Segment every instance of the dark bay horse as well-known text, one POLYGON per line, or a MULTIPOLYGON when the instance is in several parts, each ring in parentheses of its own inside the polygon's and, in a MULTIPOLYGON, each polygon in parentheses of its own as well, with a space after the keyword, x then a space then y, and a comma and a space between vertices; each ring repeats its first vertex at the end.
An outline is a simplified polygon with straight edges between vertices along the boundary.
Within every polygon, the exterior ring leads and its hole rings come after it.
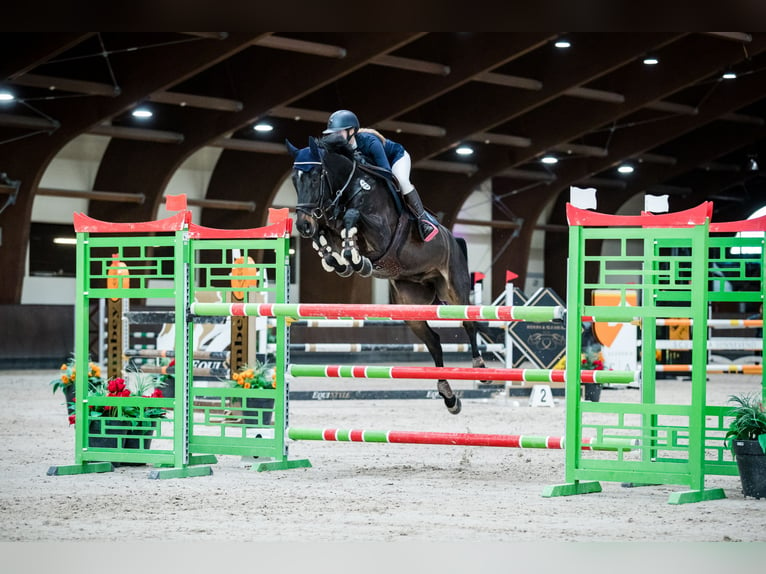
MULTIPOLYGON (((294 158, 292 181, 297 192, 296 227, 303 238, 311 238, 326 271, 349 277, 353 273, 389 280, 393 302, 397 304, 437 304, 468 305, 471 287, 465 244, 459 242, 449 230, 440 225, 438 236, 424 244, 411 222, 409 213, 397 204, 399 200, 389 188, 386 180, 373 168, 357 161, 351 148, 345 141, 309 139, 310 146, 299 150, 287 141, 287 146, 294 158)), ((440 336, 424 321, 406 321, 407 325, 427 347, 436 367, 444 367, 440 336)), ((461 401, 454 393, 446 379, 437 382, 437 389, 450 413, 457 414, 461 409, 461 401)), ((477 325, 471 321, 463 321, 463 326, 469 338, 474 367, 485 367, 476 342, 477 325)))

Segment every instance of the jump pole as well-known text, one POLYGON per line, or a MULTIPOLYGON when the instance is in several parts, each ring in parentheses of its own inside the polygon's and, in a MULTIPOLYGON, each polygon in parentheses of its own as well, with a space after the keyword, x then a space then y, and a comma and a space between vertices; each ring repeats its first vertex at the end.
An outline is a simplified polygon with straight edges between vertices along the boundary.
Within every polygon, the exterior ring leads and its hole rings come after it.
MULTIPOLYGON (((297 377, 408 379, 445 379, 535 382, 566 382, 566 370, 526 369, 503 369, 483 368, 378 366, 289 364, 287 374, 297 377)), ((580 379, 585 383, 616 384, 628 384, 638 381, 638 372, 630 371, 582 370, 580 379)))
MULTIPOLYGON (((513 435, 404 431, 391 431, 329 428, 324 429, 290 428, 288 430, 288 437, 293 440, 309 440, 339 442, 357 442, 469 446, 516 448, 557 449, 565 449, 565 437, 518 435, 513 435)), ((582 450, 594 451, 599 450, 606 451, 629 450, 638 445, 638 439, 605 438, 597 439, 590 437, 583 437, 582 450)))
POLYGON ((522 321, 545 322, 564 319, 564 308, 560 306, 539 307, 511 306, 445 305, 343 304, 214 303, 195 302, 190 305, 190 314, 201 316, 249 316, 342 319, 415 320, 457 320, 480 321, 522 321))

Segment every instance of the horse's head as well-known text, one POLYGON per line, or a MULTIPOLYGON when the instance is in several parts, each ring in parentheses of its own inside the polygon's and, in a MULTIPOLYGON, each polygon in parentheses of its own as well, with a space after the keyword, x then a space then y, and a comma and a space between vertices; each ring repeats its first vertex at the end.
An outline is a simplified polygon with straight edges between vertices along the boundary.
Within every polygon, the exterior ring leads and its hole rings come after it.
POLYGON ((286 140, 287 148, 294 158, 292 180, 297 195, 296 210, 296 227, 302 237, 313 237, 317 231, 318 220, 323 217, 325 207, 328 202, 323 196, 325 192, 322 180, 322 163, 319 150, 312 138, 310 147, 299 149, 286 140))
POLYGON ((296 211, 296 227, 302 236, 308 238, 315 236, 322 219, 328 220, 335 215, 332 212, 337 206, 344 189, 343 185, 353 168, 353 150, 345 143, 345 147, 351 152, 351 159, 342 149, 344 143, 332 141, 320 141, 310 137, 308 147, 299 149, 287 141, 287 148, 294 157, 292 181, 297 194, 296 211))

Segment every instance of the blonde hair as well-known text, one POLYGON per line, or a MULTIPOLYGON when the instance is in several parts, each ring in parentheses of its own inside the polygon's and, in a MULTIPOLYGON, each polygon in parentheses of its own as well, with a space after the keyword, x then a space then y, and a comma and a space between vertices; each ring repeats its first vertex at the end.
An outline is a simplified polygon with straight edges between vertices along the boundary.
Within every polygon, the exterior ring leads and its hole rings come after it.
POLYGON ((379 139, 384 146, 386 142, 386 139, 381 133, 376 130, 372 128, 360 128, 358 131, 361 133, 369 133, 374 135, 379 139))

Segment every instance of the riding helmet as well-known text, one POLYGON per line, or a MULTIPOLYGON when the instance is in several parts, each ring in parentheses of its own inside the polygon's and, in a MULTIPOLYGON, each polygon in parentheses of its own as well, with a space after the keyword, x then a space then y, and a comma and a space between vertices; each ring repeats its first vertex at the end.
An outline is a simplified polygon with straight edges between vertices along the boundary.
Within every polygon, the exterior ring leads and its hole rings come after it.
POLYGON ((348 110, 339 110, 330 115, 328 120, 327 129, 323 131, 323 134, 328 134, 337 132, 346 129, 353 129, 355 132, 359 130, 360 126, 357 116, 352 112, 348 110))

